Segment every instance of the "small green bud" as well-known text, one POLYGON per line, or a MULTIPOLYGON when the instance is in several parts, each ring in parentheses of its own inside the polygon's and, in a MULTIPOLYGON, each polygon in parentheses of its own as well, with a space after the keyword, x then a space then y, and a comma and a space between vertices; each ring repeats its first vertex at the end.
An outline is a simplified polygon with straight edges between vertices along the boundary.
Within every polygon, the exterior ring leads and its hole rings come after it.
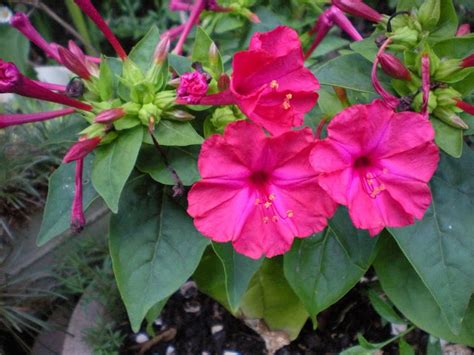
POLYGON ((139 110, 141 109, 141 105, 137 103, 131 102, 129 102, 121 106, 127 115, 138 115, 139 110))
POLYGON ((94 123, 89 126, 79 133, 80 136, 86 135, 89 138, 100 137, 104 136, 107 126, 103 124, 98 123, 94 123))
POLYGON ((409 47, 414 47, 418 44, 419 34, 416 30, 411 29, 408 27, 402 27, 391 34, 390 37, 395 45, 400 43, 405 45, 409 47))
POLYGON ((456 100, 454 99, 462 99, 462 94, 461 94, 457 91, 455 89, 448 87, 450 88, 439 88, 434 91, 434 95, 436 95, 437 99, 438 107, 448 107, 453 108, 456 104, 456 100))
POLYGON ((148 124, 150 117, 154 117, 156 121, 161 115, 161 111, 162 112, 158 107, 153 104, 149 104, 143 105, 138 114, 138 116, 144 125, 148 125, 148 124))
POLYGON ((226 106, 226 107, 217 108, 214 112, 210 120, 210 121, 215 129, 215 131, 222 134, 224 130, 227 125, 232 122, 246 118, 239 112, 237 112, 230 107, 226 106))
MULTIPOLYGON (((418 93, 420 94, 416 95, 413 101, 412 106, 415 111, 420 112, 421 112, 423 101, 423 93, 418 93)), ((428 112, 431 113, 435 110, 438 104, 436 95, 434 95, 432 91, 430 91, 428 103, 428 112)))
POLYGON ((440 81, 444 81, 442 80, 447 79, 454 74, 461 70, 461 60, 457 59, 448 59, 441 62, 438 68, 434 74, 434 79, 440 81))
POLYGON ((440 18, 440 0, 425 0, 423 4, 420 7, 418 11, 418 19, 422 26, 424 30, 430 31, 434 29, 438 23, 440 18))
POLYGON ((167 110, 171 108, 175 105, 176 97, 176 91, 172 90, 165 90, 167 91, 163 91, 159 92, 155 95, 154 104, 163 110, 167 110))
POLYGON ((463 121, 461 117, 457 116, 455 112, 453 110, 446 108, 439 107, 434 110, 433 114, 442 121, 451 126, 457 128, 465 129, 469 129, 469 126, 463 121))
POLYGON ((166 118, 172 120, 184 122, 194 120, 195 116, 188 112, 183 110, 174 110, 172 111, 168 111, 164 113, 164 118, 166 118))

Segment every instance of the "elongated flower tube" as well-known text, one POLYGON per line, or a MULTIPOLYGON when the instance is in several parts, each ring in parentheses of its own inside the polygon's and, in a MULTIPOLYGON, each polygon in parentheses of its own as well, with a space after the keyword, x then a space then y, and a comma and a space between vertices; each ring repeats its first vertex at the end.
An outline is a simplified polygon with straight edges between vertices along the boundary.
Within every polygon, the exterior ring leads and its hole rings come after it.
POLYGON ((97 10, 93 5, 90 0, 73 0, 81 9, 97 26, 115 50, 118 56, 123 60, 127 58, 127 55, 125 51, 118 40, 97 10))
POLYGON ((61 92, 65 92, 67 87, 63 85, 51 83, 41 82, 42 81, 33 80, 33 82, 34 82, 38 85, 49 90, 61 92))
POLYGON ((190 15, 187 21, 176 46, 173 52, 176 54, 181 54, 183 50, 184 44, 191 30, 195 23, 195 22, 199 20, 200 15, 205 8, 205 0, 196 0, 196 1, 193 7, 190 15))
POLYGON ((173 41, 181 34, 185 27, 185 24, 181 24, 183 25, 176 26, 168 30, 160 35, 160 38, 164 38, 166 37, 171 38, 169 39, 173 41))
POLYGON ((409 71, 399 59, 393 55, 388 53, 383 53, 379 58, 379 62, 383 71, 387 74, 396 79, 409 81, 412 79, 411 75, 409 71))
POLYGON ((71 220, 71 229, 76 233, 80 233, 84 227, 86 223, 83 205, 83 172, 84 158, 76 160, 75 175, 75 189, 72 207, 71 220))
POLYGON ((188 11, 192 10, 192 4, 188 2, 180 0, 171 0, 169 3, 169 9, 172 11, 188 11))
POLYGON ((471 31, 470 26, 471 25, 467 23, 465 24, 460 25, 456 33, 456 37, 461 37, 470 33, 471 31))
POLYGON ((381 21, 383 17, 381 14, 360 0, 332 0, 332 4, 341 10, 351 15, 363 18, 369 21, 377 23, 381 21))
POLYGON ((471 55, 465 58, 461 61, 461 67, 463 68, 474 67, 474 54, 471 55))
POLYGON ((56 93, 37 84, 32 80, 21 74, 15 64, 6 62, 0 59, 0 93, 14 93, 23 96, 56 103, 77 108, 78 109, 89 111, 92 109, 92 106, 58 93, 56 93))
POLYGON ((21 12, 15 14, 12 18, 10 22, 11 26, 18 30, 20 32, 29 40, 44 51, 48 56, 52 58, 58 62, 61 62, 58 54, 54 47, 46 41, 34 27, 31 23, 27 15, 21 12))
POLYGON ((377 92, 383 99, 387 104, 389 106, 393 109, 397 107, 400 101, 399 99, 384 89, 377 77, 377 67, 379 63, 380 57, 384 52, 386 48, 392 40, 389 37, 383 44, 380 48, 374 60, 371 75, 372 84, 377 92))
POLYGON ((455 99, 456 103, 456 106, 465 112, 471 114, 469 115, 474 115, 474 105, 468 103, 464 101, 457 99, 455 99))
POLYGON ((95 117, 94 122, 99 123, 110 123, 115 121, 121 118, 126 114, 123 108, 112 108, 114 109, 109 109, 101 112, 95 117))
POLYGON ((58 47, 58 51, 61 61, 64 66, 80 77, 86 80, 90 80, 91 74, 85 64, 80 60, 78 56, 74 55, 71 51, 63 47, 58 47))
POLYGON ((72 114, 75 112, 75 109, 68 108, 54 111, 46 112, 35 113, 19 114, 0 114, 0 128, 5 128, 11 126, 20 125, 28 123, 43 121, 72 114))
POLYGON ((422 81, 423 101, 422 106, 421 113, 424 117, 428 118, 428 107, 430 91, 430 60, 428 55, 424 54, 423 56, 422 54, 422 68, 421 66, 422 74, 422 81))
POLYGON ((355 41, 359 41, 363 39, 363 38, 360 34, 352 24, 349 19, 345 16, 343 12, 339 10, 336 6, 331 6, 329 10, 330 12, 330 16, 333 22, 345 32, 355 41))

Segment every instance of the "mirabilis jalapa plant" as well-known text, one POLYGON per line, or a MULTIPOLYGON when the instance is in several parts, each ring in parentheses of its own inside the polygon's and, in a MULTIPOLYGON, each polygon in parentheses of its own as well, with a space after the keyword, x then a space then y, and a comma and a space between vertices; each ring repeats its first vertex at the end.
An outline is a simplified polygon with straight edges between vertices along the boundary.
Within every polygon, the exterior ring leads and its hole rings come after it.
POLYGON ((308 318, 312 319, 347 293, 373 264, 384 293, 405 317, 399 322, 411 322, 434 335, 455 342, 474 345, 474 304, 470 302, 474 289, 474 222, 470 215, 474 201, 474 157, 470 143, 473 106, 469 103, 474 81, 473 38, 467 25, 459 26, 451 0, 426 0, 418 7, 400 0, 396 14, 383 16, 359 0, 333 0, 317 19, 308 34, 314 39, 304 52, 297 31, 283 24, 265 32, 252 32, 248 46, 231 55, 231 66, 226 71, 217 46, 202 27, 197 27, 202 15, 242 16, 258 24, 260 18, 248 9, 254 2, 171 1, 170 9, 190 12, 187 22, 160 35, 154 27, 128 54, 89 0, 74 1, 98 27, 116 51, 118 58, 86 56, 72 40, 67 48, 44 40, 24 14, 16 13, 10 23, 44 51, 46 55, 78 75, 67 87, 33 80, 21 74, 13 63, 0 62, 0 90, 68 106, 51 112, 0 114, 0 128, 64 116, 80 116, 89 123, 65 156, 63 165, 53 174, 38 244, 44 244, 71 226, 79 232, 85 224, 84 210, 100 195, 113 213, 110 226, 110 247, 116 279, 134 331, 139 329, 144 319, 151 320, 181 284, 192 276, 202 291, 214 297, 236 315, 262 319, 270 329, 283 330, 294 339, 308 318), (352 38, 351 51, 316 66, 312 71, 304 64, 335 25, 352 38), (374 23, 374 34, 364 40, 345 14, 362 17, 374 23), (320 120, 315 133, 304 123, 314 117, 320 120), (191 51, 185 43, 195 27, 195 44, 191 51), (178 40, 171 54, 172 41, 178 40))

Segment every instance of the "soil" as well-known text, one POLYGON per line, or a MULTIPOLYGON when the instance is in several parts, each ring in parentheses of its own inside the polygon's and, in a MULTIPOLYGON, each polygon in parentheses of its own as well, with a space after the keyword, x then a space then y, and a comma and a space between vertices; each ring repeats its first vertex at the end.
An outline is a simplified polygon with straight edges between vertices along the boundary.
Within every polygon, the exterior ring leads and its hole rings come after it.
MULTIPOLYGON (((141 353, 151 355, 192 355, 200 354, 251 355, 266 354, 265 345, 263 339, 240 320, 234 317, 215 301, 195 289, 184 293, 179 291, 171 297, 164 309, 159 319, 160 326, 155 327, 158 337, 154 339, 158 341, 161 333, 173 328, 172 336, 141 353)), ((297 339, 287 346, 279 350, 276 355, 338 354, 343 350, 358 344, 356 335, 360 333, 370 342, 382 342, 392 337, 390 324, 384 323, 372 307, 364 292, 364 284, 359 284, 341 300, 318 316, 318 328, 314 331, 312 323, 308 321, 297 339)), ((420 330, 415 330, 404 338, 414 346, 418 353, 423 353, 426 346, 428 335, 420 330)), ((149 343, 137 344, 135 335, 131 333, 121 352, 123 354, 137 354, 149 343)), ((385 354, 398 354, 398 347, 395 343, 383 348, 385 354)))

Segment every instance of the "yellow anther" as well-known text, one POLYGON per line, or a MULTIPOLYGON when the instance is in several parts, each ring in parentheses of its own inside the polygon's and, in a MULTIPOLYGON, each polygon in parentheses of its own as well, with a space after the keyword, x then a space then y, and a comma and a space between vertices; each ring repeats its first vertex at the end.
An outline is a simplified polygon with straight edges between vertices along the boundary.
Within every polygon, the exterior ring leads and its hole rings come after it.
POLYGON ((384 184, 381 184, 378 189, 380 192, 386 190, 386 188, 384 184))
POLYGON ((255 205, 259 205, 261 202, 261 201, 258 197, 255 201, 255 205))
POLYGON ((265 202, 264 206, 266 207, 264 208, 268 208, 267 209, 271 207, 272 203, 268 201, 266 202, 265 202))
POLYGON ((366 176, 368 179, 371 179, 375 176, 371 173, 367 173, 366 176))
POLYGON ((293 96, 290 92, 288 95, 287 93, 285 100, 284 100, 282 105, 285 110, 289 110, 287 109, 291 108, 290 100, 294 97, 293 96))
POLYGON ((269 220, 269 218, 267 217, 263 217, 263 222, 264 224, 268 224, 269 220))
POLYGON ((272 201, 275 200, 276 196, 274 194, 270 194, 268 198, 271 202, 272 201))
POLYGON ((272 80, 270 84, 270 87, 273 89, 278 89, 279 85, 277 81, 276 80, 272 80))
POLYGON ((291 100, 293 97, 294 96, 290 93, 286 95, 286 99, 289 100, 291 100))
POLYGON ((287 211, 287 215, 290 219, 291 218, 294 216, 294 211, 290 210, 287 211))
POLYGON ((278 218, 275 214, 273 217, 272 215, 272 221, 274 222, 278 222, 278 218))

